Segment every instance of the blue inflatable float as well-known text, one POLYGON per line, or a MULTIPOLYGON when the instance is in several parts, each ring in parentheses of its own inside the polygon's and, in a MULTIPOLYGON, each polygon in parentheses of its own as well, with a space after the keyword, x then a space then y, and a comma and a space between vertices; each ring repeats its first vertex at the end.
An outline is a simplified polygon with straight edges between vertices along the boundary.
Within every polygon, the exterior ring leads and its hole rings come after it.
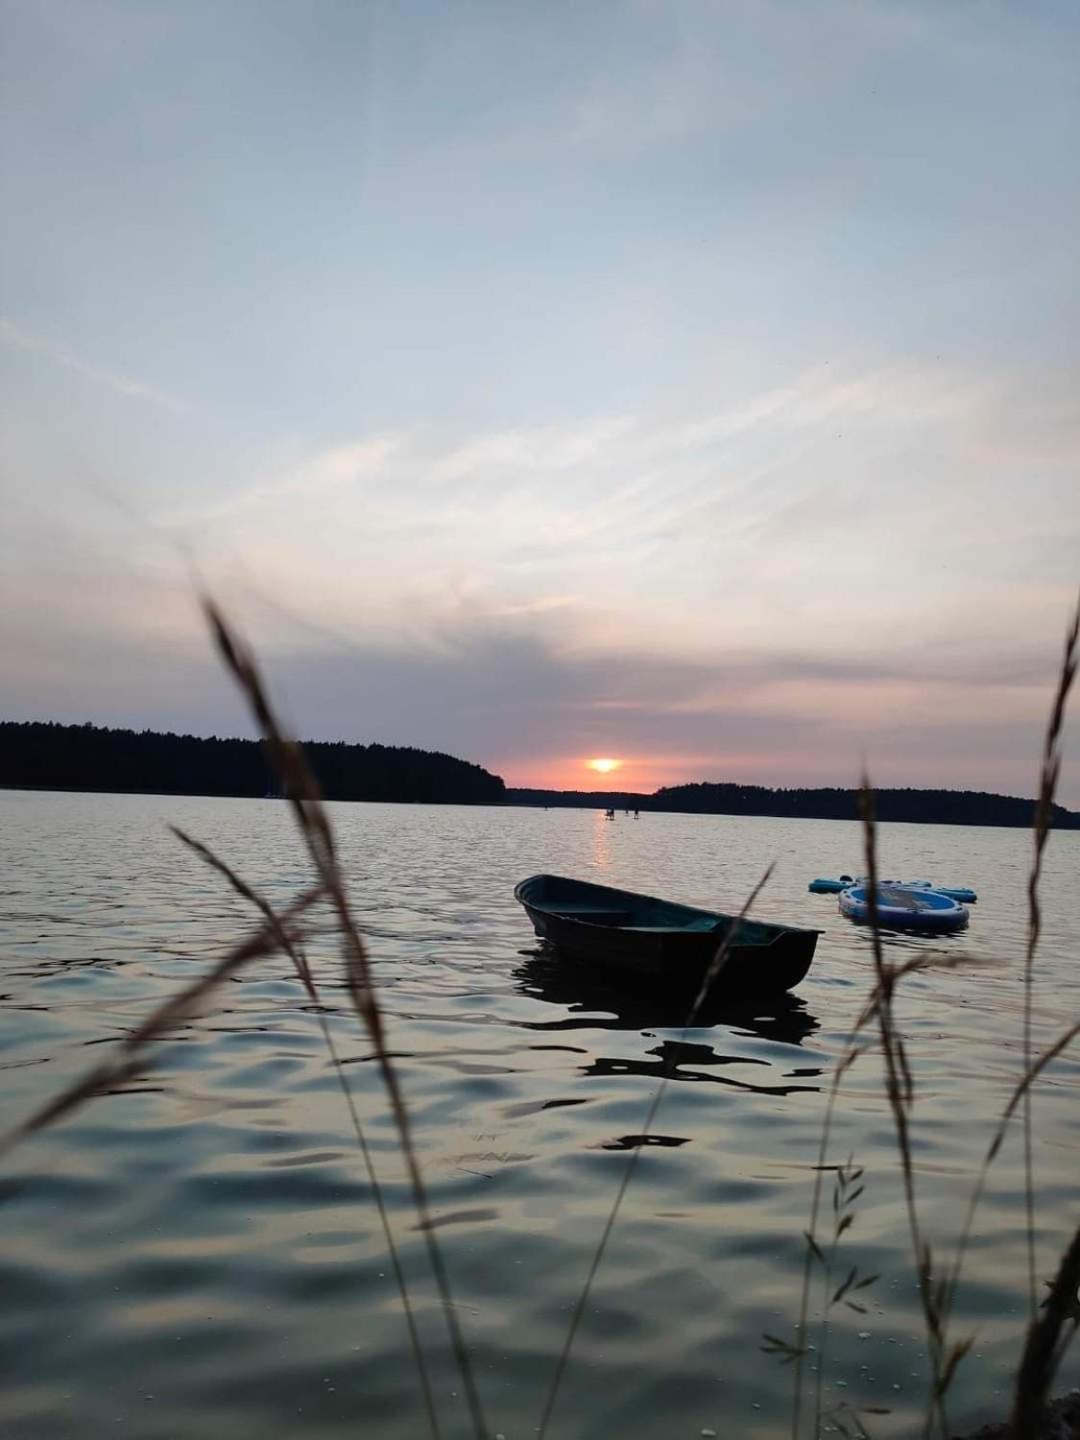
MULTIPOLYGON (((965 929, 970 921, 967 907, 939 891, 921 886, 907 886, 885 883, 877 886, 877 918, 879 926, 886 929, 914 931, 926 933, 949 933, 965 929)), ((870 911, 866 886, 859 884, 845 889, 840 893, 838 903, 841 914, 857 923, 869 923, 870 911)))
MULTIPOLYGON (((978 897, 975 891, 969 887, 955 886, 941 886, 925 880, 904 881, 884 880, 878 884, 934 891, 964 904, 976 903, 978 897)), ((857 878, 842 874, 839 878, 818 878, 811 881, 807 889, 812 893, 838 893, 855 885, 865 885, 866 877, 857 878)))

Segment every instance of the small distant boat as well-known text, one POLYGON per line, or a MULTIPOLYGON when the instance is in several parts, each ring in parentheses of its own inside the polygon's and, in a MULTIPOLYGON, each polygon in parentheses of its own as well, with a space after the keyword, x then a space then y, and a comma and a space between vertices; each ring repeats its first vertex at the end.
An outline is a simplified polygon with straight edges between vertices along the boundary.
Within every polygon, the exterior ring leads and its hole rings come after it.
MULTIPOLYGON (((966 928, 970 917, 966 906, 939 891, 919 886, 905 886, 889 883, 878 884, 876 911, 879 926, 886 929, 916 931, 928 933, 952 933, 966 928)), ((858 923, 868 923, 870 918, 868 887, 860 884, 844 889, 840 894, 838 903, 841 914, 858 923)))
MULTIPOLYGON (((524 906, 537 935, 569 957, 623 972, 629 977, 650 978, 688 987, 699 985, 709 965, 737 917, 578 880, 544 874, 525 879, 515 887, 515 898, 524 906)), ((810 969, 820 931, 743 919, 715 986, 725 993, 758 993, 787 991, 800 983, 810 969)))
MULTIPOLYGON (((932 890, 964 904, 976 903, 978 895, 971 887, 955 886, 942 886, 927 880, 882 880, 878 884, 925 890, 932 890)), ((816 878, 809 883, 808 890, 812 893, 838 893, 855 885, 863 885, 867 883, 866 877, 852 877, 848 875, 842 875, 838 878, 816 878)))

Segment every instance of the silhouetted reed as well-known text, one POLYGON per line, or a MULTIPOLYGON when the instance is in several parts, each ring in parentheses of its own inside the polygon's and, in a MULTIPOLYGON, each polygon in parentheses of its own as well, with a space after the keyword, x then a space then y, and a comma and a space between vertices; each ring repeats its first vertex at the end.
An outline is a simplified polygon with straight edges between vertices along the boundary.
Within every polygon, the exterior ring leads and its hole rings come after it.
MULTIPOLYGON (((1080 603, 1079 599, 1071 621, 1067 629, 1058 680, 1045 735, 1033 828, 1034 850, 1028 881, 1028 929, 1024 977, 1023 1052, 1025 1073, 1032 1069, 1032 995, 1035 959, 1041 932, 1041 914, 1039 894, 1043 857, 1050 831, 1055 794, 1060 776, 1062 735, 1068 698, 1076 676, 1078 640, 1080 636, 1080 603)), ((1029 1086, 1024 1093, 1024 1160, 1030 1323, 1036 1318, 1036 1274, 1032 1137, 1031 1090, 1029 1086)))
POLYGON ((269 902, 237 875, 221 857, 178 827, 171 826, 172 833, 213 869, 223 876, 237 894, 257 908, 272 928, 279 949, 287 954, 310 1001, 344 1099, 375 1203, 405 1317, 413 1359, 417 1372, 428 1422, 434 1440, 441 1440, 441 1431, 427 1368, 405 1275, 390 1223, 382 1187, 377 1175, 349 1081, 330 1027, 314 975, 303 949, 288 932, 269 902))
POLYGON ((486 1436, 486 1424, 465 1341, 455 1310, 449 1277, 434 1230, 426 1187, 411 1132, 409 1115, 386 1040, 385 1026, 369 958, 351 909, 346 882, 339 866, 331 823, 314 776, 298 743, 286 734, 278 722, 253 655, 227 623, 219 608, 207 597, 202 605, 221 657, 247 701, 261 733, 269 759, 292 809, 323 891, 336 914, 346 985, 357 1013, 372 1042, 393 1115, 430 1264, 441 1301, 444 1318, 477 1440, 486 1436))
MULTIPOLYGON (((850 1284, 831 1290, 836 1248, 843 1230, 854 1224, 854 1196, 847 1185, 848 1169, 838 1166, 833 1211, 847 1222, 834 1221, 833 1243, 826 1252, 818 1237, 824 1174, 829 1170, 828 1153, 843 1078, 862 1055, 873 1047, 881 1056, 884 1087, 896 1138, 912 1255, 915 1268, 931 1373, 924 1434, 947 1436, 946 1396, 974 1337, 952 1340, 949 1329, 967 1248, 991 1169, 1018 1108, 1023 1107, 1026 1229, 1029 1290, 1034 1297, 1034 1201, 1030 1101, 1036 1079, 1080 1034, 1080 1022, 1071 1025, 1037 1057, 1032 1052, 1031 991, 1041 925, 1039 888, 1061 766, 1061 743, 1068 698, 1076 676, 1080 630, 1080 598, 1068 626, 1046 732, 1033 825, 1034 851, 1027 887, 1029 920, 1024 968, 1023 1071, 998 1120, 973 1183, 951 1264, 936 1278, 934 1253, 923 1232, 918 1206, 911 1134, 916 1088, 895 1003, 901 981, 918 970, 977 964, 968 958, 931 956, 898 964, 886 959, 879 926, 877 840, 873 793, 865 775, 860 794, 874 985, 835 1069, 822 1123, 804 1259, 796 1339, 765 1334, 762 1350, 794 1365, 791 1440, 800 1440, 804 1407, 805 1363, 811 1348, 808 1337, 813 1272, 819 1266, 824 1285, 812 1435, 819 1436, 823 1419, 822 1385, 830 1311, 850 1293, 850 1284), (862 1037, 872 1022, 877 1037, 875 1046, 862 1037)), ((1017 1374, 1010 1428, 1014 1440, 1035 1440, 1045 1413, 1050 1384, 1068 1345, 1080 1325, 1080 1227, 1061 1259, 1040 1316, 1033 1311, 1017 1374)), ((848 1406, 859 1434, 864 1431, 857 1411, 848 1406)), ((843 1421, 834 1413, 830 1420, 843 1432, 843 1421)))
POLYGON ((142 1073, 148 1066, 148 1048, 194 1015, 215 989, 253 963, 277 953, 283 934, 294 944, 299 936, 293 924, 324 896, 321 884, 304 892, 272 921, 267 920, 254 932, 227 952, 214 966, 160 1006, 116 1044, 112 1053, 0 1138, 0 1158, 17 1143, 71 1115, 89 1101, 142 1073))
MULTIPOLYGON (((642 1147, 641 1143, 630 1152, 571 1316, 570 1322, 545 1399, 537 1432, 541 1440, 546 1435, 580 1323, 609 1240, 628 1188, 636 1170, 642 1147)), ((751 892, 735 920, 728 927, 706 970, 682 1028, 682 1040, 692 1027, 722 971, 738 936, 739 929, 771 875, 774 867, 771 863, 751 892)), ((671 1076, 665 1075, 653 1093, 640 1132, 642 1141, 650 1134, 671 1076)))
POLYGON ((372 1189, 402 1303, 428 1421, 434 1440, 440 1440, 440 1427, 405 1279, 372 1159, 302 943, 297 921, 318 902, 329 903, 335 915, 348 995, 372 1043, 390 1103, 422 1233, 469 1412, 475 1440, 485 1440, 487 1428, 437 1237, 402 1092, 386 1041, 385 1027, 371 966, 352 912, 329 817, 300 746, 287 735, 277 718, 253 656, 231 628, 220 611, 209 599, 203 601, 204 613, 222 659, 246 699, 260 731, 272 767, 291 806, 318 880, 280 913, 207 846, 175 828, 173 833, 261 913, 262 925, 209 970, 158 1007, 113 1049, 109 1056, 0 1139, 0 1157, 14 1145, 71 1114, 87 1102, 146 1070, 149 1064, 149 1047, 193 1015, 218 986, 252 963, 283 951, 290 959, 316 1013, 346 1101, 372 1189))
POLYGON ((1041 1318, 1036 1309, 1036 1279, 1034 1181, 1031 1099, 1033 1081, 1049 1059, 1065 1048, 1080 1027, 1068 1031, 1040 1060, 1032 1060, 1032 995, 1035 959, 1041 932, 1040 884, 1043 858, 1051 827, 1052 809, 1061 770, 1063 729, 1069 696, 1077 674, 1080 639, 1080 595, 1065 636, 1057 684, 1045 735, 1034 824, 1034 854, 1028 882, 1029 917, 1024 983, 1024 1068, 1023 1085, 1026 1218, 1030 1315, 1027 1336, 1018 1372, 1011 1423, 1015 1440, 1026 1440, 1042 1424, 1050 1385, 1080 1318, 1077 1298, 1080 1287, 1080 1228, 1061 1257, 1041 1318), (1065 1328, 1069 1318, 1074 1321, 1072 1332, 1065 1328))

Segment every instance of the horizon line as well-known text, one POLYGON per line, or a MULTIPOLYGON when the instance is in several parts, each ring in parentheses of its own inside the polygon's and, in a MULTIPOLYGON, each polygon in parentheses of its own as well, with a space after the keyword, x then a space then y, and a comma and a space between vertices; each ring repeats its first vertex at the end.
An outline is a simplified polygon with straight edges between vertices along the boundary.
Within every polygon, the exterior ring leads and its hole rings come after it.
MULTIPOLYGON (((756 781, 700 779, 658 786, 654 791, 637 791, 608 788, 591 790, 513 784, 480 762, 465 759, 446 750, 431 750, 419 745, 406 745, 379 740, 309 739, 297 739, 299 745, 338 745, 368 748, 374 746, 392 750, 412 750, 422 754, 437 755, 479 768, 502 783, 507 792, 597 798, 618 796, 649 800, 665 792, 700 786, 782 793, 825 791, 855 794, 861 789, 860 785, 826 784, 775 785, 756 781)), ((238 742, 262 745, 260 737, 247 735, 200 734, 175 730, 104 724, 93 721, 17 720, 0 718, 0 726, 54 726, 59 728, 82 729, 206 742, 238 742)), ((873 794, 908 792, 960 795, 976 795, 1034 803, 1036 797, 996 791, 913 784, 901 785, 871 785, 873 794)), ((1053 808, 1070 816, 1080 816, 1080 812, 1055 800, 1053 808)), ((19 787, 0 785, 4 789, 19 787)))

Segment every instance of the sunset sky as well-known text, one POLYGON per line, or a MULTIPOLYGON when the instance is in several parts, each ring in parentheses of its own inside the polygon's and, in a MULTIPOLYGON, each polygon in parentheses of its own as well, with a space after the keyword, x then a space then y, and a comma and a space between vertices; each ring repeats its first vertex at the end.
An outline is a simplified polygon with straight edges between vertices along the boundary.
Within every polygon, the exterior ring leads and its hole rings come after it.
MULTIPOLYGON (((192 593, 209 584, 255 641, 302 736, 415 744, 476 759, 514 784, 644 789, 688 779, 851 784, 865 756, 877 781, 1031 792, 1054 668, 1080 572, 1080 83, 1080 8, 1072 4, 636 0, 546 4, 9 0, 2 6, 0 400, 0 719, 46 718, 243 734, 248 724, 209 652, 192 593)), ((1080 761, 1074 724, 1062 798, 1080 807, 1080 761)))

